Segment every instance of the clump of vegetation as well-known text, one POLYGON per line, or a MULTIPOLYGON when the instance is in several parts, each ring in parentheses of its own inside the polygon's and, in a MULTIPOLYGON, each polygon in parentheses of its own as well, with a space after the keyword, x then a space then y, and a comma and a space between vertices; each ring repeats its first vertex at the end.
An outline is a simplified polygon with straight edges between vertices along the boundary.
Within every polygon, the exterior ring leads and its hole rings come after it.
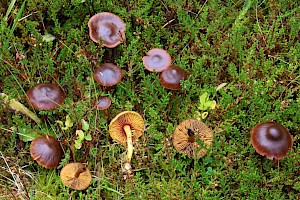
POLYGON ((104 2, 73 0, 67 3, 61 0, 53 1, 12 0, 0 2, 1 23, 0 28, 0 93, 7 94, 7 99, 0 98, 0 166, 0 198, 49 199, 199 199, 225 198, 266 199, 297 199, 300 190, 299 169, 299 144, 300 105, 299 89, 300 25, 299 6, 296 1, 257 1, 253 0, 215 1, 114 1, 104 2), (145 132, 135 144, 131 161, 132 176, 124 181, 120 161, 125 148, 115 143, 109 135, 110 118, 125 110, 132 110, 141 114, 145 121, 145 132), (250 141, 251 131, 255 124, 272 121, 284 126, 293 137, 293 145, 286 158, 275 162, 257 154, 250 141), (177 152, 172 143, 172 135, 179 122, 191 118, 197 118, 206 124, 214 133, 213 144, 205 156, 197 160, 177 152), (172 58, 172 65, 180 67, 187 72, 187 79, 181 81, 181 90, 172 91, 161 86, 158 73, 147 71, 143 65, 143 56, 154 47, 166 50, 172 58), (88 23, 91 16, 101 12, 110 12, 120 17, 126 24, 126 35, 116 47, 108 48, 90 39, 88 23), (41 135, 51 135, 59 141, 63 149, 64 156, 57 169, 46 169, 38 165, 30 156, 30 140, 41 135), (66 97, 65 102, 53 110, 35 110, 26 100, 26 92, 39 83, 54 83, 61 87, 66 97), (78 191, 65 187, 58 174, 66 163, 79 162, 92 172, 92 181, 88 188, 78 191), (94 70, 105 63, 113 63, 121 68, 123 75, 121 82, 106 90, 94 80, 94 70), (100 96, 108 96, 112 99, 108 115, 96 109, 94 103, 100 96), (11 100, 15 100, 32 112, 31 117, 10 107, 11 100), (72 124, 65 124, 68 115, 72 124))

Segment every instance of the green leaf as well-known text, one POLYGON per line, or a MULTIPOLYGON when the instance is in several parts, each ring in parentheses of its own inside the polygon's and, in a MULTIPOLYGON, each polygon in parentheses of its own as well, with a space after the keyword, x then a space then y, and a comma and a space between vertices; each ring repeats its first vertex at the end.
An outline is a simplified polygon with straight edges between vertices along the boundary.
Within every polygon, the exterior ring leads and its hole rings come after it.
POLYGON ((200 102, 201 104, 206 102, 206 100, 208 97, 208 93, 207 92, 203 93, 200 97, 200 102))
POLYGON ((59 120, 56 120, 55 122, 62 126, 63 126, 63 122, 59 120))
POLYGON ((82 146, 82 141, 80 140, 75 140, 75 147, 76 149, 80 149, 82 146))
POLYGON ((82 130, 87 131, 89 129, 89 125, 88 122, 87 122, 83 119, 81 120, 82 124, 82 130))
POLYGON ((221 89, 227 85, 227 83, 221 83, 221 84, 217 86, 216 91, 220 90, 221 89))
POLYGON ((72 123, 71 119, 69 115, 66 116, 65 127, 62 127, 63 130, 67 130, 71 127, 73 126, 73 121, 72 123))
POLYGON ((76 130, 76 134, 78 137, 78 139, 82 141, 84 138, 84 132, 81 130, 76 130))
POLYGON ((208 116, 208 112, 203 112, 201 116, 202 119, 204 119, 208 116))
POLYGON ((85 134, 85 140, 90 141, 92 140, 92 137, 90 133, 89 132, 86 136, 85 134))
POLYGON ((33 140, 39 136, 40 135, 35 132, 31 130, 24 128, 18 128, 18 132, 17 133, 22 141, 27 142, 28 142, 33 140))
POLYGON ((42 36, 42 40, 46 42, 50 42, 54 40, 55 38, 55 36, 51 34, 46 34, 42 36))
POLYGON ((204 107, 207 109, 212 105, 212 101, 208 101, 204 103, 204 107))

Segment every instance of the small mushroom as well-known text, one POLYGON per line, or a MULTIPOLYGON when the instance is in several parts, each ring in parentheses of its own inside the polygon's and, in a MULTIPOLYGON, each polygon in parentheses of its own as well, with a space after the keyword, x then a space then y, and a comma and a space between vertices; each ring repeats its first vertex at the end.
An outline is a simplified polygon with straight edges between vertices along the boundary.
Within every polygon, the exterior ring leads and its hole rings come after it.
POLYGON ((35 139, 31 142, 30 149, 30 153, 33 159, 37 162, 42 166, 46 168, 55 168, 58 166, 60 161, 62 157, 62 149, 60 144, 54 137, 47 135, 46 136, 42 136, 35 139))
POLYGON ((99 43, 99 41, 102 41, 104 46, 105 46, 109 48, 113 48, 115 47, 124 41, 125 37, 126 25, 122 19, 116 15, 108 12, 103 12, 95 15, 91 17, 88 23, 90 37, 94 42, 99 43))
POLYGON ((151 71, 161 72, 167 69, 171 64, 171 58, 167 51, 164 50, 159 48, 153 48, 155 49, 151 49, 143 58, 143 62, 144 66, 147 70, 153 72, 151 71))
POLYGON ((109 97, 105 96, 100 96, 102 97, 99 97, 97 101, 94 102, 94 104, 97 110, 106 110, 109 106, 110 108, 111 103, 111 99, 109 97))
POLYGON ((62 168, 60 175, 61 179, 63 184, 68 187, 77 190, 83 190, 87 188, 90 184, 92 179, 92 177, 91 173, 87 167, 86 167, 81 163, 70 163, 68 164, 62 168))
POLYGON ((111 63, 106 63, 96 68, 94 72, 94 78, 99 84, 103 86, 110 87, 120 82, 122 78, 122 70, 117 66, 111 63))
POLYGON ((26 94, 27 98, 27 100, 35 109, 40 110, 49 110, 57 108, 60 105, 64 102, 65 98, 65 94, 61 87, 56 84, 50 83, 41 83, 37 85, 28 90, 26 94))
POLYGON ((213 133, 211 129, 207 127, 204 123, 198 120, 194 119, 189 119, 180 123, 176 128, 173 134, 173 142, 174 146, 178 152, 186 154, 189 157, 197 158, 197 159, 202 157, 206 154, 208 149, 211 145, 213 140, 213 133), (204 144, 199 144, 200 142, 204 144))
POLYGON ((143 119, 141 115, 140 116, 137 112, 131 111, 124 111, 116 116, 110 123, 109 128, 109 132, 111 136, 114 140, 120 144, 126 145, 127 142, 127 145, 128 149, 127 156, 128 162, 130 162, 132 157, 133 151, 133 142, 137 140, 143 133, 145 124, 143 119))
POLYGON ((288 152, 292 147, 292 137, 291 135, 285 127, 277 123, 273 122, 264 122, 266 123, 261 123, 257 125, 252 129, 251 138, 251 142, 254 148, 256 149, 257 153, 268 158, 272 160, 273 158, 277 159, 281 159, 287 156, 288 152))
POLYGON ((181 68, 177 66, 170 66, 160 74, 159 79, 162 86, 168 89, 173 90, 177 90, 181 89, 181 85, 180 82, 181 80, 185 80, 187 79, 187 75, 185 71, 181 68))

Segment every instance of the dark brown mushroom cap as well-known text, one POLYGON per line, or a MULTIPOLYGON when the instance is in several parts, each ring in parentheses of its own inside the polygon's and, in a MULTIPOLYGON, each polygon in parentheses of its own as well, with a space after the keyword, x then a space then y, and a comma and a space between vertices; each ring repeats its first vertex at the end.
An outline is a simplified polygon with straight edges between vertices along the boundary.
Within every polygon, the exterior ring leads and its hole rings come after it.
POLYGON ((281 159, 287 156, 288 152, 292 147, 292 137, 291 135, 285 127, 277 123, 273 122, 268 122, 264 123, 261 123, 255 126, 252 130, 251 138, 251 142, 253 146, 260 155, 265 156, 270 159, 272 160, 273 158, 277 159, 281 159))
POLYGON ((110 87, 120 82, 122 78, 122 70, 117 66, 111 63, 106 63, 96 68, 94 72, 94 79, 101 85, 108 87, 110 87))
POLYGON ((65 98, 65 94, 61 87, 56 84, 50 83, 41 83, 37 85, 28 90, 26 94, 27 98, 27 100, 35 109, 40 110, 50 110, 56 108, 64 102, 65 98))
POLYGON ((73 189, 79 190, 83 190, 87 188, 90 184, 92 180, 92 176, 91 173, 87 167, 86 167, 81 163, 70 163, 68 164, 62 168, 60 175, 62 182, 64 185, 73 189))
POLYGON ((153 48, 155 49, 151 49, 143 58, 143 62, 144 66, 147 70, 152 71, 161 72, 167 69, 171 64, 171 58, 167 51, 164 50, 159 48, 153 48))
POLYGON ((186 154, 189 157, 195 158, 197 159, 202 157, 206 154, 208 149, 212 145, 213 137, 213 133, 211 129, 201 121, 194 119, 189 119, 180 123, 176 128, 173 134, 173 142, 174 146, 178 152, 186 154))
POLYGON ((104 110, 108 108, 109 106, 110 108, 111 103, 111 99, 109 97, 105 96, 101 96, 101 98, 100 96, 96 102, 95 100, 95 104, 94 102, 96 108, 99 110, 104 110))
POLYGON ((95 42, 99 43, 100 40, 102 40, 104 46, 108 47, 109 48, 113 48, 122 43, 125 37, 126 25, 122 19, 116 15, 108 12, 103 12, 95 15, 91 17, 88 23, 89 31, 91 39, 95 42))
POLYGON ((33 159, 37 162, 42 166, 46 168, 55 168, 58 166, 63 154, 62 149, 60 144, 54 137, 47 135, 46 136, 42 136, 35 139, 31 142, 30 149, 30 153, 33 159))
POLYGON ((177 90, 181 89, 181 85, 180 82, 181 80, 185 80, 187 79, 187 75, 185 71, 179 67, 177 66, 170 66, 160 74, 159 79, 162 86, 169 89, 173 90, 177 90))

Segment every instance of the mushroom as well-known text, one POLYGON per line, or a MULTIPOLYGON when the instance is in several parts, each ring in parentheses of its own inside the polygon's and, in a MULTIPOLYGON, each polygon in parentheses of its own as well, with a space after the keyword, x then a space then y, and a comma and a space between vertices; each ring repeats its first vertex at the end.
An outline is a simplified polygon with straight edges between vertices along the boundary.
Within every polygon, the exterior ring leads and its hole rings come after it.
POLYGON ((27 98, 27 100, 35 109, 40 110, 49 110, 57 108, 60 105, 64 102, 65 98, 65 94, 61 87, 56 84, 50 83, 41 83, 37 85, 28 90, 26 94, 27 98))
POLYGON ((88 23, 90 37, 94 42, 99 43, 99 41, 102 41, 104 46, 108 47, 109 48, 113 48, 123 42, 125 37, 126 25, 122 19, 116 15, 108 12, 103 12, 95 15, 91 17, 88 23))
POLYGON ((97 101, 94 102, 94 104, 97 110, 106 110, 109 106, 110 108, 111 103, 111 99, 109 97, 105 96, 100 96, 97 101))
POLYGON ((208 149, 211 145, 213 140, 213 133, 211 129, 201 121, 194 119, 189 119, 180 123, 176 128, 173 134, 173 142, 174 146, 178 152, 183 153, 185 153, 188 157, 199 158, 204 157, 202 156, 206 155, 208 149), (204 143, 199 145, 199 141, 204 143))
POLYGON ((187 75, 185 71, 181 68, 177 66, 170 66, 160 74, 159 79, 162 86, 168 89, 173 90, 177 90, 181 89, 181 85, 180 82, 181 80, 185 80, 187 79, 187 75))
POLYGON ((111 136, 117 143, 125 145, 127 144, 128 149, 127 156, 127 161, 130 162, 132 157, 133 151, 133 142, 137 140, 143 133, 145 124, 143 119, 141 115, 136 112, 132 111, 125 111, 118 114, 115 118, 114 117, 110 123, 109 128, 109 132, 111 136))
POLYGON ((60 161, 62 157, 62 149, 60 143, 53 137, 49 135, 45 135, 47 136, 42 136, 35 139, 31 142, 30 149, 30 153, 33 159, 37 162, 42 166, 46 168, 55 168, 58 166, 60 161))
POLYGON ((87 188, 90 184, 92 179, 92 177, 91 173, 87 167, 86 167, 81 163, 70 163, 68 164, 62 168, 60 175, 61 179, 63 184, 68 187, 77 190, 83 190, 87 188))
POLYGON ((273 122, 264 122, 266 123, 261 123, 257 125, 252 129, 251 138, 251 142, 257 153, 263 156, 266 156, 267 158, 272 160, 273 158, 277 159, 281 159, 287 156, 288 152, 292 147, 292 137, 291 135, 285 127, 277 123, 273 122))
POLYGON ((167 69, 171 64, 171 58, 167 51, 164 50, 159 48, 153 48, 155 49, 151 49, 143 58, 143 62, 144 66, 147 70, 153 72, 151 71, 161 72, 167 69))
POLYGON ((117 66, 111 63, 106 63, 98 67, 94 70, 94 79, 101 85, 108 87, 110 87, 120 82, 122 78, 122 70, 117 66))

